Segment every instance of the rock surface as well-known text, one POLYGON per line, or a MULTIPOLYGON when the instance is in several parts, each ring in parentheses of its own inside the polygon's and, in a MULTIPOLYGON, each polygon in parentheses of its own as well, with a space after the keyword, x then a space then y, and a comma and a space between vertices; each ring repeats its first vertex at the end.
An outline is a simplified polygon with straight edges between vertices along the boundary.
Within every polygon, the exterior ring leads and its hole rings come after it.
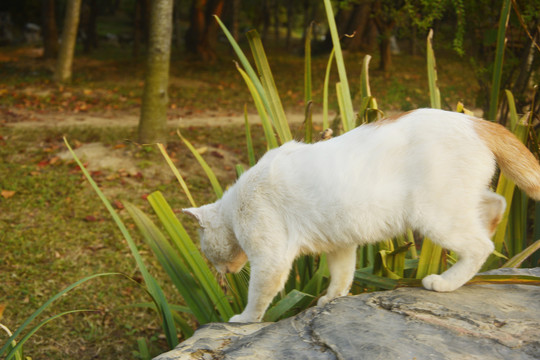
MULTIPOLYGON (((296 316, 274 323, 235 324, 231 323, 216 323, 203 326, 190 338, 173 350, 158 356, 154 360, 208 359, 425 359, 540 359, 540 290, 537 286, 517 285, 476 285, 463 287, 452 293, 437 293, 418 288, 402 288, 392 291, 370 293, 339 298, 322 307, 313 307, 296 316)), ((540 268, 532 269, 506 269, 495 273, 517 273, 523 275, 540 276, 540 268)))

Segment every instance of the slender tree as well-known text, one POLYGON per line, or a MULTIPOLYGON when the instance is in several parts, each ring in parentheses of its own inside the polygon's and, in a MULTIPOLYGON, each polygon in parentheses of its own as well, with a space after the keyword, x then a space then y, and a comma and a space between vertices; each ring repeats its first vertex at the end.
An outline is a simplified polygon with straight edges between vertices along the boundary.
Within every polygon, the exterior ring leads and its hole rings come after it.
POLYGON ((83 0, 81 9, 80 22, 80 29, 82 33, 83 43, 83 51, 87 54, 91 52, 91 50, 96 49, 98 46, 97 28, 96 27, 97 23, 98 11, 98 0, 83 0))
POLYGON ((216 46, 218 25, 212 15, 222 16, 225 0, 193 0, 190 13, 190 26, 186 33, 186 49, 200 58, 205 61, 211 61, 216 58, 215 47, 216 46))
POLYGON ((61 83, 67 83, 71 81, 72 75, 72 66, 76 40, 80 14, 81 0, 68 0, 67 3, 64 26, 62 33, 62 38, 54 77, 56 82, 61 83))
POLYGON ((138 137, 140 143, 165 142, 167 114, 169 72, 172 35, 173 17, 173 0, 153 0, 151 4, 147 60, 146 65, 145 83, 142 101, 141 115, 139 120, 138 137))
POLYGON ((58 53, 58 35, 55 12, 55 0, 43 0, 42 3, 41 13, 42 21, 43 35, 43 39, 44 51, 43 56, 45 59, 49 59, 56 58, 58 53))

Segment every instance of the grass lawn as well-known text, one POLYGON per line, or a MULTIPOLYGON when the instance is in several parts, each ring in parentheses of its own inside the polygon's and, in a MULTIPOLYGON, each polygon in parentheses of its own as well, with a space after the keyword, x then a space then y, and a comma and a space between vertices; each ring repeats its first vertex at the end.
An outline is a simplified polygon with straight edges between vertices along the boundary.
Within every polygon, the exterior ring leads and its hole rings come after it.
MULTIPOLYGON (((113 49, 76 59, 73 85, 57 86, 50 82, 51 64, 34 57, 35 48, 0 48, 0 225, 0 305, 6 305, 1 322, 13 331, 35 310, 50 297, 68 285, 88 275, 104 272, 122 272, 140 281, 140 277, 127 246, 99 200, 72 161, 62 159, 64 135, 77 149, 92 143, 100 143, 113 155, 122 156, 134 164, 135 170, 122 167, 93 169, 92 174, 139 241, 143 256, 153 273, 161 282, 171 303, 182 304, 181 300, 157 265, 149 249, 142 244, 121 203, 128 200, 150 213, 145 196, 159 189, 177 212, 189 204, 156 148, 136 145, 135 127, 53 126, 55 119, 76 115, 82 117, 105 114, 110 117, 136 116, 139 111, 144 69, 143 63, 113 49), (34 126, 16 126, 20 121, 31 122, 40 115, 34 126)), ((90 309, 94 311, 65 316, 48 324, 32 337, 25 347, 25 354, 35 359, 133 359, 137 338, 148 339, 154 354, 167 350, 155 313, 132 305, 148 302, 149 298, 137 284, 120 277, 106 277, 93 280, 63 297, 47 311, 46 316, 73 309, 90 309)), ((170 118, 196 118, 212 112, 219 117, 242 113, 244 103, 251 104, 248 92, 232 61, 234 55, 224 51, 220 60, 211 65, 191 63, 175 55, 171 67, 170 118)), ((429 105, 425 58, 401 55, 394 58, 394 68, 388 76, 373 70, 370 75, 372 92, 384 111, 402 111, 429 105)), ((235 163, 247 163, 243 125, 223 127, 190 127, 182 129, 182 133, 199 148, 205 148, 204 156, 217 173, 224 186, 235 181, 235 163)), ((454 107, 458 100, 465 100, 466 107, 475 108, 477 86, 466 61, 451 54, 438 58, 440 88, 446 108, 454 107)), ((271 50, 268 55, 285 108, 290 112, 303 112, 303 61, 301 57, 271 50)), ((212 191, 204 174, 171 129, 168 150, 186 179, 199 205, 213 200, 212 191)), ((313 58, 315 112, 321 109, 322 84, 327 59, 326 55, 313 58)), ((348 54, 346 58, 353 93, 358 90, 362 54, 348 54)), ((265 148, 261 126, 254 125, 252 130, 258 154, 262 154, 265 148)), ((194 224, 183 215, 178 215, 191 233, 195 234, 194 224)), ((302 130, 297 128, 296 138, 301 138, 302 130)), ((96 159, 87 159, 89 167, 96 159)), ((7 338, 1 333, 0 344, 7 338)), ((335 83, 337 75, 334 70, 332 77, 335 83)))

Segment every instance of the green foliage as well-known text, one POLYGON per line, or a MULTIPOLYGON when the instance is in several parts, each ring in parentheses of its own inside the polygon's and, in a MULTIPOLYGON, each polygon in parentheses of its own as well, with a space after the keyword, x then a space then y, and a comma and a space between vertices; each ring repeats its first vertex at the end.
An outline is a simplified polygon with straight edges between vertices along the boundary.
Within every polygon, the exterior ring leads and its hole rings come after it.
POLYGON ((511 0, 504 0, 500 16, 497 35, 496 50, 496 54, 493 73, 492 75, 491 94, 489 106, 488 119, 495 120, 498 107, 501 82, 503 67, 504 55, 506 43, 506 31, 510 15, 511 0))
POLYGON ((62 316, 78 312, 84 312, 95 311, 86 309, 67 311, 52 316, 42 321, 37 325, 30 329, 20 340, 16 341, 19 335, 21 335, 26 328, 54 302, 73 289, 86 282, 95 278, 106 276, 126 276, 119 273, 104 273, 89 276, 78 281, 70 285, 50 298, 20 325, 18 329, 14 332, 0 349, 0 356, 5 355, 5 359, 8 360, 13 358, 18 359, 22 359, 22 348, 26 341, 44 325, 62 316))

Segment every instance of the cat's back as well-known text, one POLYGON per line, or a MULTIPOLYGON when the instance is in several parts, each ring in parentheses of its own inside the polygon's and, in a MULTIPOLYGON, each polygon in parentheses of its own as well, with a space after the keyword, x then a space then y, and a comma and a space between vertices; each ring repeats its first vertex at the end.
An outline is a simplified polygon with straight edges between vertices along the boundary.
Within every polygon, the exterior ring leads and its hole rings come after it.
POLYGON ((370 124, 363 125, 335 139, 336 140, 342 140, 343 144, 349 145, 359 141, 363 141, 369 144, 372 143, 379 147, 390 146, 393 144, 409 146, 422 140, 424 141, 432 139, 438 142, 442 138, 459 138, 463 136, 472 137, 476 135, 474 131, 473 122, 470 116, 464 114, 448 111, 436 109, 425 108, 394 115, 370 124))
POLYGON ((303 186, 316 183, 325 186, 342 182, 347 183, 355 182, 368 184, 370 179, 380 179, 389 175, 397 179, 401 176, 411 176, 406 171, 413 171, 418 166, 434 168, 438 164, 454 162, 458 159, 467 158, 473 153, 485 152, 485 147, 474 130, 473 120, 467 115, 436 109, 419 109, 359 127, 332 139, 311 144, 306 144, 293 141, 271 150, 262 157, 256 166, 248 172, 250 180, 265 181, 265 186, 275 184, 279 186, 286 184, 292 186, 301 181, 303 186))

